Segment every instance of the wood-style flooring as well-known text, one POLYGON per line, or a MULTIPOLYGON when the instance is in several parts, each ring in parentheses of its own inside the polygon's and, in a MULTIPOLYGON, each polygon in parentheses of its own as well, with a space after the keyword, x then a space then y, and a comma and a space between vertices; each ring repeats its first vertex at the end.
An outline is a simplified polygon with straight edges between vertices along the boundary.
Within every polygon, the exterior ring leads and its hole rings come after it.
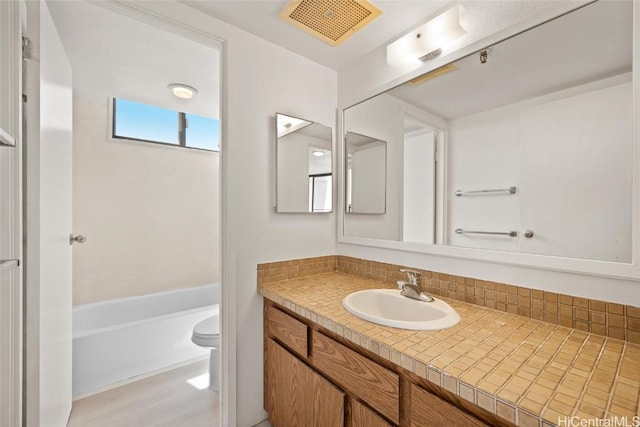
POLYGON ((74 402, 68 427, 219 427, 219 394, 206 388, 199 390, 187 381, 208 373, 208 360, 198 362, 112 389, 74 402))

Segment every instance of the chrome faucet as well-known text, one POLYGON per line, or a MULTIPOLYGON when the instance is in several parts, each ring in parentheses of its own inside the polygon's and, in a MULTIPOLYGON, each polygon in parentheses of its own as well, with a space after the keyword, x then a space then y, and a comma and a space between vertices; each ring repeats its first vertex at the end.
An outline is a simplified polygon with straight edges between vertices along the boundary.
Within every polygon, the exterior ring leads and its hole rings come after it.
POLYGON ((408 275, 409 282, 399 281, 397 282, 398 288, 402 290, 400 295, 410 298, 418 300, 425 302, 433 302, 434 298, 430 295, 424 292, 422 292, 419 283, 422 277, 420 273, 412 270, 402 269, 400 271, 408 275))

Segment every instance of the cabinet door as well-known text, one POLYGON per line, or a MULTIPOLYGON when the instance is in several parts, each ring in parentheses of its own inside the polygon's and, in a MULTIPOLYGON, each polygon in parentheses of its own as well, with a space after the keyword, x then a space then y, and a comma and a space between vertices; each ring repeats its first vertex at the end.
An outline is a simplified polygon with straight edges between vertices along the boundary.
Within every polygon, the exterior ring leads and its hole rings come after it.
POLYGON ((351 407, 351 427, 393 427, 393 426, 372 410, 367 407, 357 400, 353 400, 351 407))
POLYGON ((415 385, 411 385, 411 427, 439 427, 443 426, 456 427, 479 427, 487 425, 471 416, 449 403, 415 385))
POLYGON ((312 339, 312 353, 314 366, 338 384, 345 390, 356 396, 393 422, 399 424, 399 375, 379 365, 373 361, 320 333, 314 333, 312 339))
POLYGON ((267 397, 266 408, 269 414, 269 419, 275 427, 344 427, 344 410, 345 394, 286 350, 272 339, 268 339, 266 349, 266 374, 267 397))

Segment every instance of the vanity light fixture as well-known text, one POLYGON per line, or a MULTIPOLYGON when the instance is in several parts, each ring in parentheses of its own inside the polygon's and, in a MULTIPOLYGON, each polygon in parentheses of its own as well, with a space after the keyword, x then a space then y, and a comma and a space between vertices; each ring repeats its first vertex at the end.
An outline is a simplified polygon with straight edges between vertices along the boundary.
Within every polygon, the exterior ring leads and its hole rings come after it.
POLYGON ((425 61, 436 57, 442 53, 442 49, 446 47, 448 43, 466 34, 466 30, 460 25, 460 15, 462 11, 462 7, 457 5, 405 35, 387 46, 387 63, 394 67, 402 67, 411 64, 417 64, 421 61, 425 61))
POLYGON ((325 153, 322 151, 318 150, 314 150, 313 152, 312 150, 312 154, 317 157, 321 157, 324 156, 325 153))
POLYGON ((197 89, 191 86, 179 83, 173 83, 168 85, 168 88, 172 91, 173 95, 179 98, 184 99, 191 99, 194 95, 198 93, 197 89))

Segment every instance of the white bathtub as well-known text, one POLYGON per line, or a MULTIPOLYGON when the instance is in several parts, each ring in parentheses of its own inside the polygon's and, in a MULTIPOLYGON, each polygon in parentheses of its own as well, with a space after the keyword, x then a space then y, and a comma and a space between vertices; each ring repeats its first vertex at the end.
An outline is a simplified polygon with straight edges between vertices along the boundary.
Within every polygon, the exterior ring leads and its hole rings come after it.
POLYGON ((75 306, 73 310, 73 395, 87 394, 120 382, 190 360, 208 356, 208 350, 191 343, 192 327, 205 318, 219 314, 219 283, 204 286, 75 306))

